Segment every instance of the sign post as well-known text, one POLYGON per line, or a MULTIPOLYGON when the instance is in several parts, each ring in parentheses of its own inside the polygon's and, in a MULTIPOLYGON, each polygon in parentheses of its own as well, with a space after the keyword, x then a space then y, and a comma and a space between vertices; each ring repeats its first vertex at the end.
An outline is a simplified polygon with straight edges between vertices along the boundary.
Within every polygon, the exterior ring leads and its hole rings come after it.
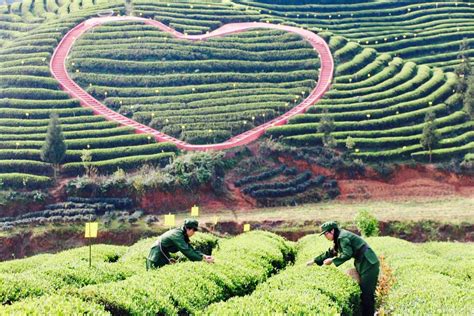
POLYGON ((93 238, 97 238, 98 224, 98 222, 89 222, 85 224, 85 238, 88 239, 89 247, 89 267, 91 267, 91 263, 92 243, 90 239, 93 238))
POLYGON ((199 207, 195 205, 191 208, 191 216, 196 217, 200 216, 199 215, 199 207))
POLYGON ((167 227, 174 227, 175 225, 175 216, 176 215, 168 213, 170 214, 163 216, 165 217, 164 224, 167 227))

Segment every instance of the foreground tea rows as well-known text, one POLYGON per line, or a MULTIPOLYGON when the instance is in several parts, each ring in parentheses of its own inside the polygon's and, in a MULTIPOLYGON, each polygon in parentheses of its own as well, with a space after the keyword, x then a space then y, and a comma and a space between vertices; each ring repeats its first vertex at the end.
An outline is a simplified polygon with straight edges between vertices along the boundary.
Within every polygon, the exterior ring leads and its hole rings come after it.
MULTIPOLYGON (((360 291, 358 285, 343 271, 353 264, 348 262, 339 268, 330 267, 306 267, 304 263, 329 247, 329 242, 316 235, 307 236, 295 244, 271 233, 255 231, 229 239, 218 239, 210 235, 201 234, 195 238, 195 246, 208 253, 214 248, 215 264, 183 262, 152 271, 145 271, 144 259, 154 238, 145 239, 130 247, 102 245, 94 245, 93 268, 88 268, 87 247, 67 251, 54 255, 46 254, 0 264, 0 296, 2 303, 0 314, 22 313, 57 314, 69 311, 74 313, 151 315, 187 313, 196 314, 230 314, 251 315, 264 313, 275 314, 354 314, 358 311, 360 291)), ((390 237, 377 237, 367 240, 377 254, 384 257, 392 272, 395 282, 383 299, 382 309, 393 314, 454 314, 469 315, 474 311, 474 287, 471 281, 474 274, 474 248, 471 244, 433 243, 418 245, 390 237)))

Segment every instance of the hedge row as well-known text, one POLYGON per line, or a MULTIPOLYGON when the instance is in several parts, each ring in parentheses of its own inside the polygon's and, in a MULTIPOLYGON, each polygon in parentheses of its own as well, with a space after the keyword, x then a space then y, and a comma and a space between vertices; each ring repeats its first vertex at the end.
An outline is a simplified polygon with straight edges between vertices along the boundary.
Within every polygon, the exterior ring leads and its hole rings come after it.
POLYGON ((133 205, 133 201, 129 198, 114 198, 104 197, 92 198, 72 197, 68 197, 67 201, 73 203, 77 203, 108 204, 112 205, 117 209, 124 209, 131 208, 133 205))
MULTIPOLYGON (((64 289, 63 294, 72 294, 74 290, 88 285, 110 283, 107 285, 120 284, 114 282, 139 275, 143 278, 146 273, 144 260, 153 242, 152 238, 139 242, 130 247, 109 245, 93 245, 92 258, 92 267, 89 268, 89 247, 82 247, 66 251, 53 255, 41 255, 23 259, 0 263, 0 300, 2 304, 15 302, 30 297, 55 294, 64 289)), ((218 244, 215 237, 198 233, 192 240, 196 248, 208 252, 218 244)))
MULTIPOLYGON (((348 84, 342 83, 335 83, 332 90, 329 91, 324 95, 331 100, 336 101, 341 98, 353 97, 355 95, 362 95, 360 96, 379 93, 377 92, 388 90, 408 80, 412 79, 414 75, 416 75, 418 68, 415 63, 409 62, 404 62, 399 58, 394 58, 387 67, 376 75, 384 78, 385 80, 372 86, 359 88, 353 86, 352 83, 348 84)), ((326 102, 326 99, 322 99, 321 103, 326 102)), ((360 83, 354 83, 355 86, 360 83)))
POLYGON ((288 181, 283 182, 263 183, 256 183, 250 184, 244 187, 241 191, 245 194, 249 194, 253 195, 257 191, 264 189, 283 189, 295 186, 307 181, 311 178, 312 174, 309 170, 299 174, 293 179, 288 181))
MULTIPOLYGON (((112 121, 96 121, 98 122, 87 123, 89 122, 70 124, 61 124, 61 127, 64 133, 75 131, 96 130, 103 130, 112 129, 118 127, 119 123, 112 121)), ((48 128, 47 124, 45 125, 31 126, 10 126, 13 124, 5 124, 5 126, 2 126, 4 121, 0 123, 0 133, 5 134, 14 134, 18 135, 27 134, 35 134, 46 133, 48 128)), ((17 123, 20 123, 19 119, 17 123)))
MULTIPOLYGON (((80 106, 80 102, 76 99, 58 100, 45 100, 40 97, 37 97, 41 100, 21 99, 14 99, 6 98, 0 99, 0 109, 4 108, 9 109, 26 109, 30 110, 43 109, 65 109, 76 108, 80 106)), ((34 111, 30 114, 33 115, 34 111)), ((31 117, 34 118, 34 116, 31 117)))
POLYGON ((124 157, 87 163, 77 162, 63 164, 62 173, 65 175, 76 175, 84 173, 84 166, 93 167, 97 168, 97 171, 102 174, 109 174, 115 172, 119 168, 125 170, 132 170, 142 165, 148 164, 149 165, 157 165, 162 166, 166 165, 172 161, 175 155, 173 152, 165 152, 156 154, 124 157))
POLYGON ((296 184, 295 182, 294 186, 290 186, 277 189, 263 189, 252 191, 251 194, 254 198, 267 198, 280 197, 294 195, 304 192, 310 187, 314 187, 321 186, 325 179, 325 177, 320 175, 306 181, 296 184))
MULTIPOLYGON (((141 145, 145 144, 150 143, 153 138, 151 136, 143 134, 129 134, 127 135, 122 135, 116 136, 106 137, 102 139, 98 138, 74 139, 65 141, 68 149, 87 149, 104 148, 104 147, 108 148, 120 146, 126 146, 141 145)), ((44 141, 4 141, 2 145, 3 148, 16 148, 24 148, 39 149, 43 145, 44 141)))
POLYGON ((14 88, 4 88, 0 90, 0 95, 4 98, 30 100, 62 100, 69 99, 69 95, 66 92, 47 89, 39 88, 34 89, 14 88))
POLYGON ((22 173, 16 173, 0 173, 0 182, 4 188, 5 187, 20 189, 30 189, 28 190, 36 189, 45 188, 49 187, 52 183, 52 179, 48 177, 28 174, 22 173))
POLYGON ((200 87, 191 89, 185 94, 177 93, 174 95, 162 95, 161 89, 154 93, 154 96, 134 97, 108 97, 103 101, 108 107, 119 109, 119 108, 136 109, 136 110, 150 108, 158 110, 182 110, 191 108, 206 107, 224 104, 241 103, 251 103, 257 101, 275 102, 279 99, 288 100, 293 100, 296 96, 300 97, 303 93, 307 95, 311 91, 311 86, 306 85, 302 87, 297 83, 289 83, 286 88, 264 89, 254 90, 255 86, 248 89, 236 88, 237 87, 224 89, 217 92, 208 92, 200 91, 200 87), (260 100, 266 96, 267 100, 260 100), (233 100, 233 102, 226 100, 228 99, 233 100))
MULTIPOLYGON (((474 143, 471 139, 468 143, 454 147, 448 148, 434 149, 431 154, 433 161, 445 161, 451 159, 451 158, 462 157, 465 155, 468 155, 474 151, 474 143)), ((428 162, 430 154, 428 151, 419 151, 410 154, 412 158, 418 161, 428 162)))
POLYGON ((0 230, 12 230, 15 226, 34 225, 44 225, 58 223, 76 223, 85 222, 98 219, 94 214, 94 210, 90 209, 79 209, 75 211, 71 210, 70 215, 54 215, 46 217, 41 217, 41 216, 23 219, 17 220, 10 222, 4 222, 0 223, 0 230))
MULTIPOLYGON (((123 157, 145 155, 150 155, 160 153, 177 153, 178 149, 174 143, 161 142, 159 143, 154 143, 142 145, 128 146, 111 148, 97 149, 91 149, 90 152, 92 157, 92 161, 97 161, 108 160, 123 157)), ((67 150, 65 160, 67 162, 81 162, 81 157, 83 153, 83 150, 67 150)), ((0 152, 0 158, 1 156, 1 150, 0 152)))
POLYGON ((83 72, 100 72, 110 74, 129 75, 133 74, 138 75, 145 73, 149 75, 153 74, 158 75, 174 72, 182 73, 201 72, 209 73, 222 72, 237 72, 241 73, 270 72, 279 72, 312 69, 317 69, 319 65, 314 61, 309 59, 305 60, 296 60, 271 62, 258 62, 231 60, 185 61, 136 62, 132 61, 112 61, 109 59, 94 59, 74 58, 75 67, 83 72))
POLYGON ((53 109, 10 109, 0 108, 0 115, 2 118, 19 119, 23 121, 30 119, 49 119, 51 113, 57 113, 61 117, 73 116, 92 115, 93 111, 88 108, 75 108, 53 109))
POLYGON ((40 161, 24 160, 23 159, 13 160, 0 160, 0 173, 11 173, 13 172, 25 174, 33 174, 41 176, 53 176, 53 169, 51 164, 42 162, 40 161))
POLYGON ((287 165, 281 165, 281 166, 277 168, 273 168, 269 170, 266 170, 256 175, 244 177, 234 182, 235 186, 240 187, 243 185, 253 182, 265 180, 269 179, 278 175, 282 173, 287 169, 287 165))
MULTIPOLYGON (((443 104, 437 105, 406 113, 400 113, 400 114, 372 120, 367 119, 359 122, 346 121, 334 123, 335 131, 365 130, 380 129, 388 129, 395 128, 407 124, 419 124, 423 122, 425 114, 430 111, 434 111, 437 117, 444 117, 448 111, 447 105, 443 104)), ((296 135, 303 134, 307 134, 317 132, 318 123, 304 123, 302 124, 290 124, 285 126, 270 128, 267 132, 275 137, 296 135)), ((293 120, 298 120, 300 116, 295 116, 293 120)))
POLYGON ((286 91, 292 94, 301 92, 301 87, 314 87, 317 81, 313 80, 305 80, 292 82, 276 83, 248 83, 244 82, 238 83, 218 83, 210 85, 192 86, 148 88, 105 87, 101 86, 89 86, 85 89, 91 94, 102 99, 110 100, 111 104, 121 104, 118 102, 122 99, 125 103, 129 98, 139 98, 140 102, 134 103, 149 103, 145 101, 149 99, 154 101, 154 97, 161 101, 180 103, 183 102, 188 102, 201 99, 203 94, 212 98, 218 98, 223 94, 229 93, 230 96, 237 96, 239 92, 245 93, 242 95, 248 95, 252 91, 258 95, 262 92, 281 94, 282 91, 286 91))
MULTIPOLYGON (((7 127, 7 126, 12 127, 37 127, 48 126, 49 121, 49 117, 41 119, 31 119, 25 120, 23 115, 22 117, 16 119, 8 118, 0 118, 0 126, 7 127)), ((102 116, 84 115, 75 115, 77 116, 65 117, 60 117, 59 120, 62 125, 65 124, 80 126, 83 124, 91 123, 104 122, 104 118, 102 116)), ((24 112, 24 114, 29 113, 29 112, 24 112)))
POLYGON ((392 80, 385 80, 383 83, 376 86, 377 90, 369 94, 363 94, 356 90, 352 92, 359 96, 355 97, 336 97, 338 96, 337 92, 332 94, 330 98, 337 98, 334 100, 328 100, 320 103, 322 104, 327 103, 337 105, 336 111, 349 110, 355 106, 357 108, 372 108, 372 105, 369 105, 368 101, 378 101, 391 98, 401 98, 401 101, 409 100, 405 94, 412 98, 415 96, 417 97, 423 95, 428 91, 432 92, 436 90, 440 83, 444 81, 444 74, 433 75, 430 69, 426 67, 418 67, 418 71, 414 77, 411 77, 413 68, 407 70, 406 74, 403 74, 403 71, 399 73, 401 78, 394 77, 392 80), (397 85, 392 84, 394 80, 397 85), (357 106, 353 104, 357 102, 357 106), (402 78, 403 82, 399 81, 402 78), (342 106, 346 104, 346 107, 342 106), (419 89, 422 91, 417 91, 419 89))
POLYGON ((90 84, 106 86, 111 85, 118 87, 129 87, 133 86, 140 87, 180 86, 187 85, 199 85, 219 83, 223 81, 240 83, 243 82, 260 82, 279 83, 283 82, 304 80, 316 78, 319 73, 315 70, 307 70, 303 71, 295 71, 282 73, 280 72, 248 74, 240 74, 224 72, 220 73, 188 74, 184 76, 181 74, 170 74, 163 76, 157 77, 145 75, 139 77, 133 76, 128 76, 124 75, 119 77, 113 75, 89 73, 72 74, 73 79, 81 86, 86 86, 90 84))
MULTIPOLYGON (((134 128, 125 126, 126 127, 118 127, 106 129, 94 130, 83 130, 79 131, 63 132, 63 135, 66 140, 91 139, 98 137, 107 137, 125 135, 130 135, 134 130, 134 128)), ((0 135, 0 140, 3 141, 11 140, 24 141, 45 140, 46 136, 46 133, 32 133, 30 134, 22 134, 18 135, 16 134, 12 134, 0 135)))
POLYGON ((80 290, 80 294, 82 298, 101 303, 118 313, 137 314, 176 314, 180 312, 188 314, 194 314, 212 303, 226 299, 236 295, 244 295, 249 293, 260 283, 266 280, 269 276, 285 266, 289 258, 293 257, 293 249, 281 237, 268 233, 255 231, 238 236, 228 240, 222 240, 219 244, 219 248, 214 255, 217 264, 211 265, 204 263, 184 263, 173 266, 167 266, 146 274, 147 282, 143 282, 144 275, 140 274, 123 281, 104 286, 100 285, 87 287, 80 290), (155 293, 151 297, 146 293, 155 293))
POLYGON ((368 241, 378 255, 384 256, 393 273, 395 283, 390 290, 384 304, 383 309, 398 314, 445 314, 468 315, 474 308, 474 300, 471 295, 465 295, 473 290, 471 279, 472 279, 474 252, 472 245, 460 245, 439 243, 423 245, 416 245, 402 240, 388 237, 372 238, 368 241), (446 256, 441 253, 424 249, 444 249, 449 252, 451 256, 446 256), (424 284, 420 288, 419 284, 424 284))
MULTIPOLYGON (((374 49, 365 48, 361 52, 356 55, 357 49, 353 50, 351 53, 355 55, 347 61, 338 65, 336 68, 336 72, 338 76, 342 76, 346 74, 351 74, 356 71, 360 70, 363 66, 371 62, 375 59, 377 54, 374 49)), ((343 48, 346 49, 354 49, 354 45, 348 45, 343 48)), ((338 82, 340 81, 337 79, 335 80, 338 82)), ((336 53, 340 51, 339 49, 336 53)))
POLYGON ((179 48, 182 50, 172 49, 164 46, 156 48, 149 44, 147 49, 141 48, 123 48, 119 51, 101 50, 88 50, 78 53, 72 53, 70 58, 90 58, 111 59, 136 61, 145 60, 179 60, 183 61, 204 60, 232 60, 262 62, 271 62, 282 61, 290 59, 297 60, 302 60, 316 57, 314 50, 310 48, 293 49, 282 55, 277 46, 275 46, 276 53, 271 54, 267 51, 259 52, 261 51, 253 52, 242 49, 220 49, 216 47, 207 47, 199 46, 199 50, 195 51, 185 50, 179 45, 175 48, 179 48))
MULTIPOLYGON (((337 141, 341 145, 345 146, 345 142, 348 137, 362 139, 368 138, 373 139, 392 138, 402 140, 404 135, 408 140, 413 137, 421 138, 421 134, 423 129, 424 123, 416 125, 385 130, 361 131, 353 131, 335 132, 331 134, 337 141)), ((467 118, 466 113, 461 111, 458 111, 449 116, 436 120, 437 131, 442 135, 445 134, 447 135, 465 133, 472 130, 474 123, 469 121, 465 122, 467 118)), ((308 144, 321 144, 323 135, 322 133, 314 133, 310 134, 306 134, 286 137, 285 139, 288 143, 301 145, 308 144)), ((356 145, 359 145, 356 140, 356 145)))
POLYGON ((209 315, 232 315, 236 314, 249 315, 283 315, 290 314, 295 315, 312 314, 333 315, 337 314, 348 315, 356 315, 359 308, 360 289, 356 283, 341 271, 333 267, 306 267, 305 263, 323 250, 324 245, 319 237, 313 235, 305 237, 298 242, 297 246, 298 250, 295 266, 290 266, 266 282, 259 285, 251 295, 233 298, 227 301, 213 304, 206 309, 202 314, 209 315))
POLYGON ((99 304, 88 302, 72 296, 61 294, 54 294, 52 295, 46 295, 40 298, 28 298, 19 302, 9 305, 2 305, 0 308, 0 312, 6 315, 12 315, 16 314, 27 315, 71 315, 75 314, 88 315, 95 315, 99 316, 106 315, 111 315, 110 313, 105 311, 104 307, 99 304))

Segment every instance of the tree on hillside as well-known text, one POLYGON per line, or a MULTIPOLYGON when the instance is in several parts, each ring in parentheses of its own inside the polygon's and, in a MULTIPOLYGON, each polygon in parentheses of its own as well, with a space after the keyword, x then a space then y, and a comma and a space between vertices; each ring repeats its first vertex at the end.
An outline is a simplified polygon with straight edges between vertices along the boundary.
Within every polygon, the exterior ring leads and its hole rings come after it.
POLYGON ((455 73, 458 75, 459 79, 457 86, 457 91, 461 93, 465 92, 467 88, 467 81, 472 72, 469 56, 467 52, 469 49, 469 45, 467 39, 468 38, 464 38, 460 45, 459 52, 457 56, 458 60, 460 60, 460 63, 455 70, 455 73))
POLYGON ((5 4, 7 4, 7 13, 10 14, 12 13, 11 7, 14 1, 12 0, 5 0, 5 4))
POLYGON ((41 150, 40 154, 43 161, 53 164, 54 175, 54 179, 57 180, 57 173, 60 164, 63 160, 65 156, 66 150, 66 145, 62 131, 59 121, 58 115, 55 113, 51 113, 46 138, 41 150))
POLYGON ((336 144, 334 137, 330 134, 335 130, 334 121, 328 114, 328 110, 326 108, 323 112, 323 116, 322 116, 318 126, 318 132, 323 133, 322 141, 324 146, 329 148, 333 148, 337 145, 336 144))
POLYGON ((471 119, 474 119, 474 75, 470 75, 467 81, 467 88, 463 96, 464 111, 469 115, 471 119))
POLYGON ((423 129, 423 131, 420 142, 423 148, 429 152, 429 162, 432 163, 432 151, 438 144, 439 140, 439 136, 436 127, 435 119, 436 117, 434 111, 431 111, 426 114, 425 119, 425 123, 423 129))

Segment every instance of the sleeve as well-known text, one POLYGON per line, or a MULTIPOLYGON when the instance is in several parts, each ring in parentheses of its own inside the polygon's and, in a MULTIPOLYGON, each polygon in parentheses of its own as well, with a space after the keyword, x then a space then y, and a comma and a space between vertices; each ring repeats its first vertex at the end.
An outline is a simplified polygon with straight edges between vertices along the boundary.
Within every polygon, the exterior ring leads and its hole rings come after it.
POLYGON ((314 257, 314 261, 317 265, 322 266, 325 259, 330 258, 335 256, 334 251, 331 247, 330 249, 329 249, 325 252, 315 258, 314 257))
POLYGON ((186 243, 184 239, 180 238, 174 240, 175 244, 179 251, 181 251, 189 260, 194 261, 200 261, 203 259, 203 255, 201 252, 197 251, 188 243, 186 243))
POLYGON ((335 258, 334 257, 333 263, 337 266, 341 265, 343 263, 348 260, 352 258, 353 254, 353 252, 350 241, 349 239, 344 238, 340 240, 340 244, 341 250, 339 255, 335 258))

